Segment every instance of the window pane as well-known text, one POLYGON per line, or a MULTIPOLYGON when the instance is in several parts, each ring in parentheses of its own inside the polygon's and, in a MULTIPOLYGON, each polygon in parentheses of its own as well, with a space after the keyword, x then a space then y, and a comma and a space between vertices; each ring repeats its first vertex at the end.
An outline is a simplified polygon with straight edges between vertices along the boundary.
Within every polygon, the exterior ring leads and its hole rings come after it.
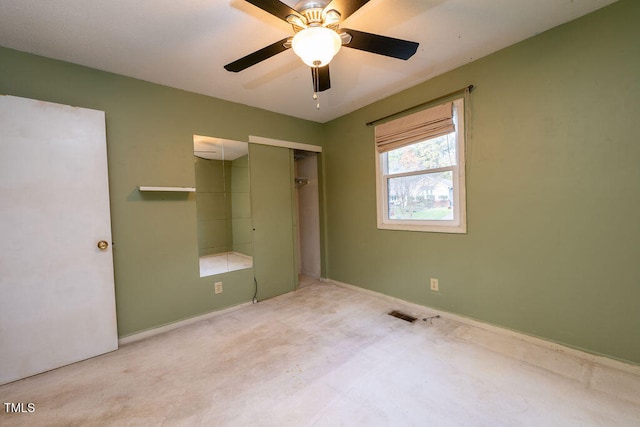
POLYGON ((394 220, 453 220, 453 176, 451 171, 392 178, 387 179, 388 187, 388 203, 389 219, 394 220))
POLYGON ((417 171, 436 168, 451 166, 456 164, 456 149, 455 132, 450 134, 420 142, 393 150, 386 152, 388 169, 387 174, 392 174, 417 171))

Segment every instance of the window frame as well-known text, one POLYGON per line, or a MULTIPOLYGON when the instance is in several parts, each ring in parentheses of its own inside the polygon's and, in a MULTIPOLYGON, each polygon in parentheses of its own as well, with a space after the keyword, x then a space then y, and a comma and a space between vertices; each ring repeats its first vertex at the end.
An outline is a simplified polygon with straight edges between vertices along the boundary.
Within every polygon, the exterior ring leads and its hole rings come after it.
POLYGON ((455 116, 456 136, 455 140, 456 148, 456 165, 402 173, 385 174, 387 157, 385 152, 379 153, 374 143, 375 156, 376 180, 377 228, 385 230, 396 230, 466 234, 467 230, 466 219, 466 188, 465 165, 465 111, 464 97, 451 100, 455 109, 455 116), (388 196, 388 179, 406 176, 424 175, 452 170, 453 190, 453 208, 454 218, 450 220, 404 220, 390 219, 388 209, 389 205, 388 196))

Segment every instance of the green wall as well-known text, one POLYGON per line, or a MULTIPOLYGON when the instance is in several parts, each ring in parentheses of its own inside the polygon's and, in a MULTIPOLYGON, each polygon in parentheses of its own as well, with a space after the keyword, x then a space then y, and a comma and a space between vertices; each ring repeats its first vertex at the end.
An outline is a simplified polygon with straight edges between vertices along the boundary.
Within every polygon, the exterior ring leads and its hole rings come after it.
POLYGON ((640 108, 640 1, 623 0, 597 12, 537 36, 328 123, 324 155, 328 243, 328 276, 337 280, 612 357, 640 363, 640 171, 640 133, 635 127, 640 108), (467 198, 468 234, 462 235, 377 230, 376 225, 374 130, 365 123, 471 84, 475 85, 467 115, 467 198), (429 291, 429 277, 439 278, 440 292, 429 291))
POLYGON ((199 277, 195 195, 191 194, 156 193, 143 195, 135 188, 140 185, 175 186, 195 186, 193 155, 193 134, 206 135, 247 142, 250 135, 321 145, 322 128, 319 124, 80 66, 0 47, 0 93, 101 110, 106 112, 107 136, 118 329, 119 336, 123 336, 251 300, 254 288, 252 269, 242 270, 204 278, 199 277), (213 281, 224 281, 224 292, 214 296, 213 281))

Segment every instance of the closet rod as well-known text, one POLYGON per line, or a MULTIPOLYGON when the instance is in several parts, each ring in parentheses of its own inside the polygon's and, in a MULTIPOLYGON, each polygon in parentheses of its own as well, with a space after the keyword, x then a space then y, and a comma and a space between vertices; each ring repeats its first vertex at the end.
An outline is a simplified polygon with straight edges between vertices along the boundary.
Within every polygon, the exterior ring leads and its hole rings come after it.
POLYGON ((474 88, 474 85, 470 85, 465 87, 448 93, 438 97, 411 107, 405 109, 398 112, 394 113, 388 115, 366 123, 366 126, 371 126, 379 122, 395 116, 412 110, 432 103, 449 97, 460 92, 467 91, 471 93, 474 88))

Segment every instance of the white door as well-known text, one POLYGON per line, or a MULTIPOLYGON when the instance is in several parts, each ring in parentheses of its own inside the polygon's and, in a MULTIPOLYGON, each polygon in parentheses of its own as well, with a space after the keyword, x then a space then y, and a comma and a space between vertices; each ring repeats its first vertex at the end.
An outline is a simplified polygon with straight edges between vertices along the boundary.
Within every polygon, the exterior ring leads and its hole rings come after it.
POLYGON ((117 337, 110 221, 104 112, 9 96, 0 96, 0 385, 117 349, 117 337), (108 247, 102 250, 97 247, 99 241, 108 242, 108 247))

